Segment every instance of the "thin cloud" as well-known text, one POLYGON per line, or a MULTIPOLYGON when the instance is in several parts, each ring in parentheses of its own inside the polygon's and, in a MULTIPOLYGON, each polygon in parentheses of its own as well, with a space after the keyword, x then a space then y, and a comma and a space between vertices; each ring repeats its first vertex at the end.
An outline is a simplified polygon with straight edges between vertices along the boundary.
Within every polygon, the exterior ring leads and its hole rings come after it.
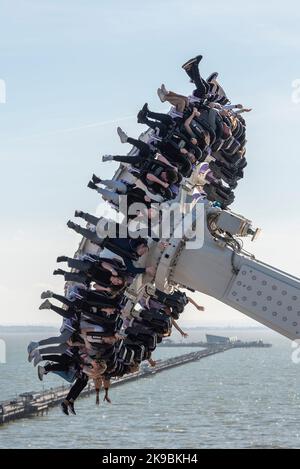
POLYGON ((68 133, 80 131, 85 129, 94 128, 100 127, 113 124, 116 124, 120 122, 130 120, 136 118, 136 115, 132 115, 130 116, 122 117, 110 120, 91 123, 73 127, 60 129, 56 129, 51 131, 41 133, 19 138, 14 141, 21 141, 33 138, 37 138, 68 133))

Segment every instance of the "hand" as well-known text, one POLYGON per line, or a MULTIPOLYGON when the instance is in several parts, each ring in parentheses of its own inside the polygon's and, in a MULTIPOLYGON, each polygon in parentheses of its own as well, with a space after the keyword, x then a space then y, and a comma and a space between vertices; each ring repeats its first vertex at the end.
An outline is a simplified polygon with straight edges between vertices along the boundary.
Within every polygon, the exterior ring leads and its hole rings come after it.
POLYGON ((193 145, 197 145, 198 142, 196 138, 192 138, 191 140, 191 144, 193 145))
POLYGON ((203 306, 199 306, 196 308, 200 311, 205 311, 205 308, 203 306))
POLYGON ((148 266, 150 267, 146 267, 145 272, 146 270, 146 273, 152 276, 154 276, 156 272, 156 268, 153 266, 148 266))
POLYGON ((164 249, 168 247, 169 245, 169 243, 165 241, 161 241, 158 246, 159 246, 159 248, 163 250, 164 249))
POLYGON ((187 338, 188 336, 188 334, 184 332, 183 331, 182 336, 183 338, 187 338))

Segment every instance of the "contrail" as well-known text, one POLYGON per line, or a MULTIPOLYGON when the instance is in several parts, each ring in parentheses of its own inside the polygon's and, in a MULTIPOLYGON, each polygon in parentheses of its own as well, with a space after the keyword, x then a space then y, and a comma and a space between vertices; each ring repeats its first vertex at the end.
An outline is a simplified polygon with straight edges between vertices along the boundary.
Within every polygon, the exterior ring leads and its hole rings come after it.
POLYGON ((131 115, 133 116, 129 116, 116 119, 99 122, 92 123, 83 125, 76 127, 74 127, 47 132, 47 135, 52 134, 71 132, 79 130, 88 128, 99 127, 111 124, 118 123, 118 122, 132 119, 136 117, 135 115, 131 115))
POLYGON ((130 115, 132 116, 128 116, 115 119, 87 124, 74 127, 67 128, 50 131, 44 133, 34 134, 30 136, 17 138, 15 141, 20 141, 25 140, 29 138, 48 136, 55 135, 77 131, 84 129, 92 128, 96 127, 100 127, 111 124, 116 124, 119 122, 129 120, 137 117, 135 116, 137 115, 130 115))

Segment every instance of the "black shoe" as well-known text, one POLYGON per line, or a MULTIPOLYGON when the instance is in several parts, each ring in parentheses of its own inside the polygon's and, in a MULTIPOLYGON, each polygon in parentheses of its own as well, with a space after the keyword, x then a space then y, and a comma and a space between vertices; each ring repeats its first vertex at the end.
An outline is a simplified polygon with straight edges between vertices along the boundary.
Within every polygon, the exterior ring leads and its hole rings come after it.
POLYGON ((76 415, 76 410, 75 412, 74 404, 73 402, 69 402, 68 405, 69 410, 70 410, 73 415, 76 415))
POLYGON ((141 110, 144 114, 148 114, 149 110, 148 107, 148 103, 145 103, 141 110))
POLYGON ((72 229, 75 229, 77 225, 73 222, 70 220, 67 222, 67 226, 72 229))
POLYGON ((57 269, 53 271, 53 275, 63 275, 66 273, 61 269, 57 269))
POLYGON ((189 69, 195 62, 198 65, 202 59, 204 57, 201 55, 199 55, 189 60, 182 65, 182 67, 184 70, 189 69))
POLYGON ((145 103, 145 104, 141 110, 139 112, 137 116, 137 122, 141 124, 144 124, 149 110, 148 109, 148 103, 145 103))
POLYGON ((69 415, 68 409, 68 405, 64 402, 63 401, 60 405, 62 411, 65 415, 69 415))
POLYGON ((92 180, 95 184, 97 184, 101 183, 101 179, 94 174, 93 173, 92 180))
POLYGON ((84 213, 83 211, 75 210, 74 215, 74 217, 82 217, 84 213))
POLYGON ((218 72, 214 72, 210 75, 209 76, 206 81, 208 82, 212 82, 212 81, 217 79, 218 75, 218 72))
POLYGON ((145 122, 145 117, 144 113, 141 112, 143 111, 139 111, 139 113, 137 115, 137 123, 142 124, 146 123, 145 122))
POLYGON ((56 261, 59 263, 60 262, 67 262, 68 258, 67 256, 58 256, 56 261))
POLYGON ((97 190, 98 188, 96 185, 93 181, 89 181, 88 185, 86 186, 92 189, 97 190))

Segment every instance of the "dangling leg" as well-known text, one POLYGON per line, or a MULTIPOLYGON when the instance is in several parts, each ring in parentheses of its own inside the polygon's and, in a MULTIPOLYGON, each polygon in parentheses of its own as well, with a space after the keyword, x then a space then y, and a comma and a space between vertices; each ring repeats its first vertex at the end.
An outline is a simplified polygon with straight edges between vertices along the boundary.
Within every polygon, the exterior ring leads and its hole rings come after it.
POLYGON ((120 192, 118 193, 126 194, 127 190, 127 185, 121 181, 113 180, 101 180, 101 182, 100 183, 110 189, 115 192, 120 192))
MULTIPOLYGON (((75 217, 79 217, 83 219, 89 223, 95 226, 96 226, 99 221, 99 218, 88 213, 82 211, 78 211, 76 210, 74 215, 75 217)), ((95 189, 89 185, 87 186, 95 189)), ((96 185, 96 190, 98 190, 98 188, 96 185)))
POLYGON ((97 236, 96 232, 94 232, 88 229, 82 227, 70 221, 68 221, 67 226, 72 229, 76 232, 92 242, 101 246, 102 240, 97 236))
POLYGON ((46 345, 50 345, 61 344, 65 343, 69 340, 73 333, 72 331, 68 330, 64 330, 59 336, 52 337, 45 339, 42 340, 36 343, 39 344, 34 348, 42 347, 46 345))
POLYGON ((93 264, 92 262, 85 260, 76 259, 68 258, 68 267, 76 269, 82 271, 80 272, 85 272, 89 271, 93 264))
POLYGON ((61 316, 67 319, 69 319, 73 317, 74 315, 74 311, 72 310, 61 308, 51 304, 52 303, 48 300, 45 300, 40 306, 39 308, 40 310, 49 309, 55 312, 61 316))
MULTIPOLYGON (((119 205, 119 194, 118 194, 115 192, 102 188, 100 188, 96 186, 96 188, 95 188, 99 194, 101 194, 103 199, 108 202, 112 203, 116 205, 119 205)), ((130 158, 132 159, 131 156, 130 158)), ((98 220, 99 222, 99 219, 98 220)))

